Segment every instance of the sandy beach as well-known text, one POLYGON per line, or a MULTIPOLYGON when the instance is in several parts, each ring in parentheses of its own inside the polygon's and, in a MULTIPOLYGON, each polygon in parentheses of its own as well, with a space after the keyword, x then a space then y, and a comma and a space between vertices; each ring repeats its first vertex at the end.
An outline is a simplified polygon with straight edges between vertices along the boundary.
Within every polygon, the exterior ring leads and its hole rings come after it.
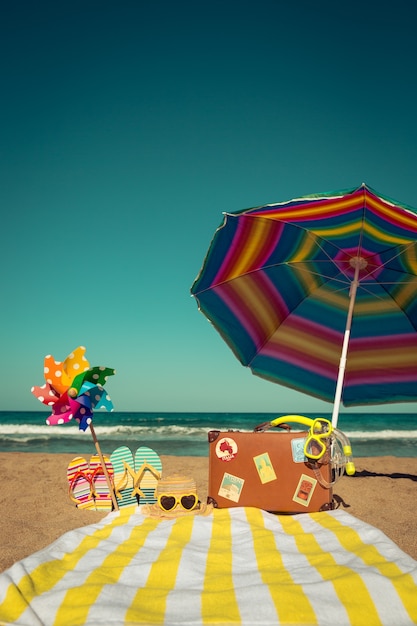
MULTIPOLYGON (((0 532, 0 572, 8 568, 15 562, 47 546, 65 532, 101 520, 107 513, 77 509, 69 499, 66 472, 68 463, 76 455, 68 454, 54 454, 18 453, 0 453, 0 474, 2 478, 0 501, 1 505, 0 532)), ((376 457, 355 459, 356 473, 353 477, 344 476, 334 487, 334 497, 339 506, 356 517, 379 528, 405 552, 417 560, 417 458, 376 457)), ((168 475, 179 471, 196 479, 200 500, 205 501, 207 495, 208 459, 204 457, 184 457, 162 456, 163 474, 168 475)))

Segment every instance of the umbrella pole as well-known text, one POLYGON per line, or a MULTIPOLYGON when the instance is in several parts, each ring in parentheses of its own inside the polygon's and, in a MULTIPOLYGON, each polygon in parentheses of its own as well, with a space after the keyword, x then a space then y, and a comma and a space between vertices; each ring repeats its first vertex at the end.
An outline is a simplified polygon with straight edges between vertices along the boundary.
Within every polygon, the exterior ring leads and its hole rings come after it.
POLYGON ((98 441, 95 432, 92 422, 91 421, 89 425, 91 433, 97 452, 99 456, 101 465, 111 497, 113 505, 115 510, 119 510, 119 508, 115 494, 113 486, 111 482, 110 478, 104 458, 98 441))
POLYGON ((339 367, 332 417, 332 424, 335 429, 337 426, 339 413, 343 386, 346 366, 348 348, 354 308, 358 284, 359 270, 365 266, 366 266, 366 261, 360 257, 356 257, 350 261, 355 268, 355 272, 353 281, 350 288, 350 299, 346 325, 339 367))

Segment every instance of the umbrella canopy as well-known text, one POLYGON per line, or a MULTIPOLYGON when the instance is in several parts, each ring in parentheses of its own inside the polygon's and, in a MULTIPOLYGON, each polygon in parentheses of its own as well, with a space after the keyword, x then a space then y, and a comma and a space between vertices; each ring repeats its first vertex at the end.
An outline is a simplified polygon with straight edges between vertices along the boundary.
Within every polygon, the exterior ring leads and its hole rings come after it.
POLYGON ((214 235, 202 268, 191 289, 199 308, 215 327, 243 365, 249 366, 255 375, 334 403, 334 419, 341 401, 346 406, 417 400, 417 211, 381 196, 364 184, 360 188, 305 197, 278 204, 272 204, 225 215, 223 222, 214 235))

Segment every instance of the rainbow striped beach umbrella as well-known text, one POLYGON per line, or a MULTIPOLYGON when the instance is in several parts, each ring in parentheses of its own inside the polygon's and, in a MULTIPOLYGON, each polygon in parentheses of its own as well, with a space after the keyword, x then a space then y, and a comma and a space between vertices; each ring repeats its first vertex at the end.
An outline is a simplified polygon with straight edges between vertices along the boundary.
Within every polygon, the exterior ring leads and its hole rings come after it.
POLYGON ((258 376, 333 403, 333 423, 336 427, 341 402, 346 406, 415 401, 417 396, 417 210, 380 195, 363 183, 359 188, 309 196, 232 213, 225 213, 223 222, 215 233, 201 269, 191 288, 199 308, 227 343, 241 363, 258 376))

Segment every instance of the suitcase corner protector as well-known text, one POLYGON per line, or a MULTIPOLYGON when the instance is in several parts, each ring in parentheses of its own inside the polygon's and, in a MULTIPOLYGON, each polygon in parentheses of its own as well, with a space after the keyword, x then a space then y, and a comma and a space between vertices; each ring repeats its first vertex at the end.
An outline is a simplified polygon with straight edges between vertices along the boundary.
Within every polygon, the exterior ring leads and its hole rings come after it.
POLYGON ((208 432, 208 439, 209 443, 214 443, 212 442, 216 441, 220 434, 220 430, 212 430, 208 432))

